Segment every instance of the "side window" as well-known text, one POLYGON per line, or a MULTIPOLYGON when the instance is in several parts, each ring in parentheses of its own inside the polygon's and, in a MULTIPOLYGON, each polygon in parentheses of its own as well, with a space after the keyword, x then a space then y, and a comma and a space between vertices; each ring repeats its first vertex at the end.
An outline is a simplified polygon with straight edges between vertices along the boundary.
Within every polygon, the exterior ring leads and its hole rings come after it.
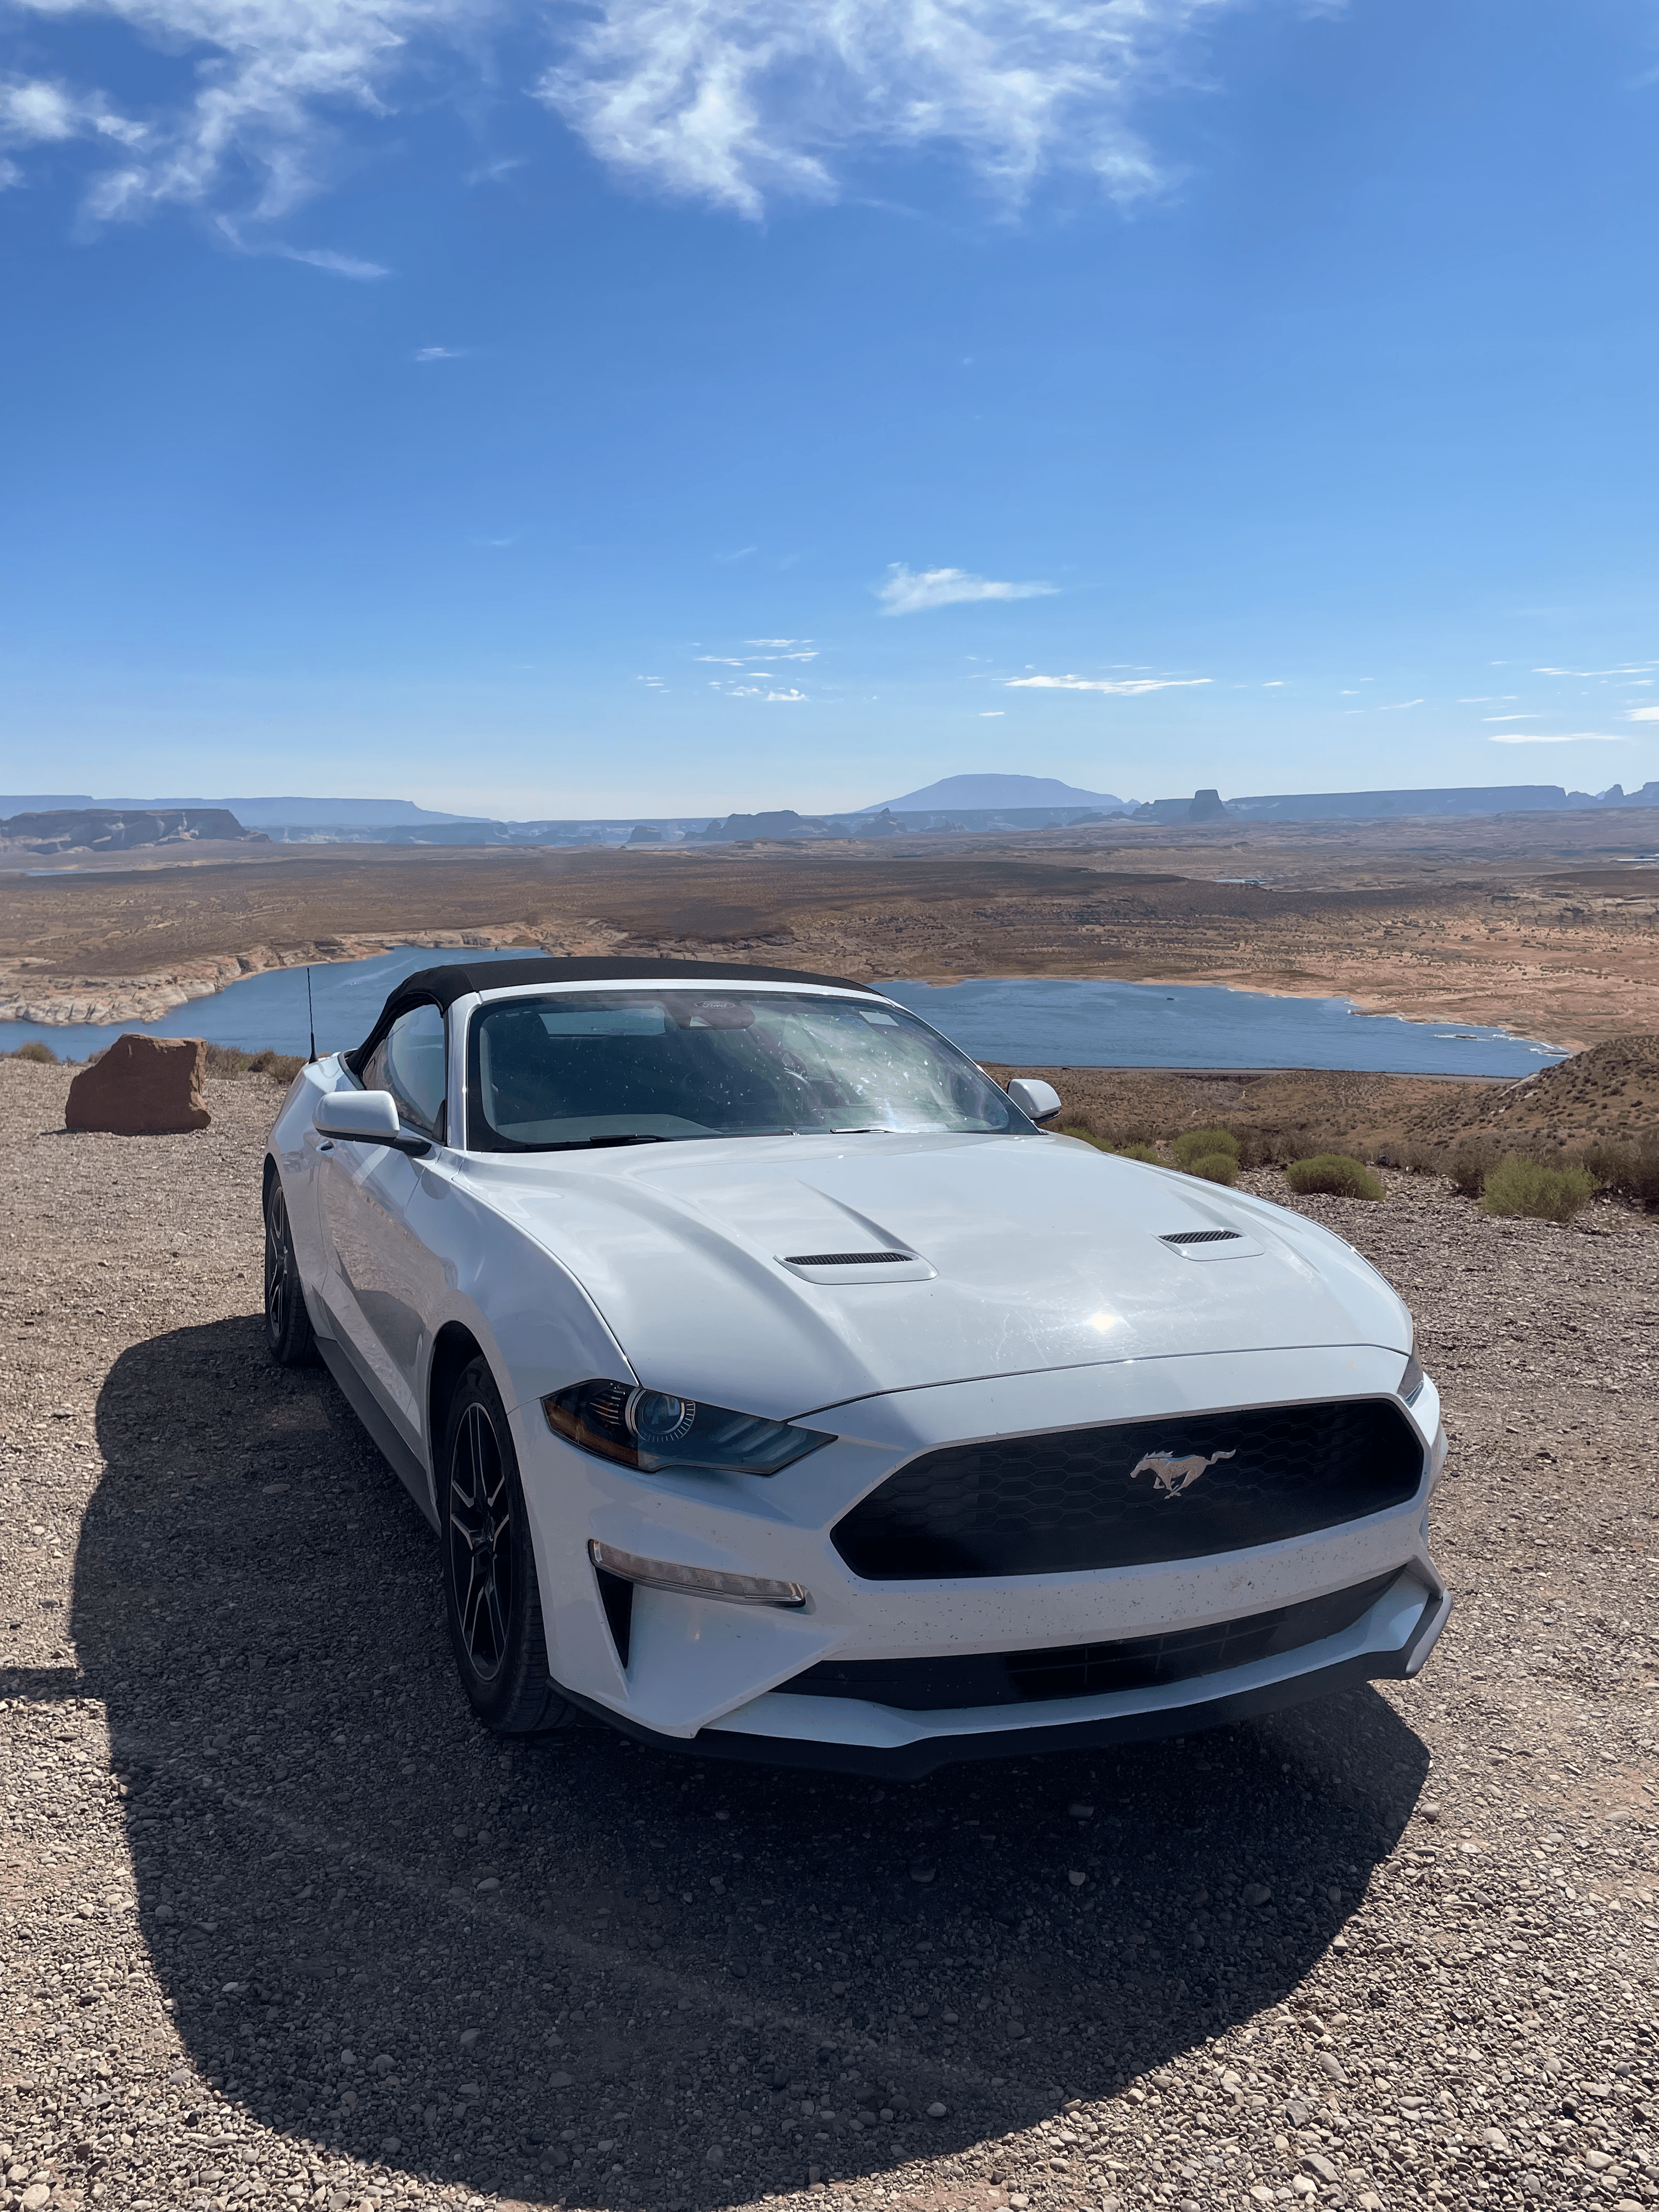
POLYGON ((402 1121, 441 1141, 445 1140, 446 1060, 445 1020, 441 1010, 434 1005, 419 1006, 398 1018, 365 1064, 361 1077, 366 1089, 385 1089, 393 1094, 402 1121))

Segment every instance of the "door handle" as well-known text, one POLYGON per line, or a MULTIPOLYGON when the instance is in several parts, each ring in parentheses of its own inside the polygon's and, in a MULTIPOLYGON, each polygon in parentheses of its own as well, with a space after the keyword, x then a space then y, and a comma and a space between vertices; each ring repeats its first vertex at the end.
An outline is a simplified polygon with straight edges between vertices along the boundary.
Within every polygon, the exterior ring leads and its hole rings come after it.
POLYGON ((317 1149, 319 1153, 331 1152, 335 1148, 332 1139, 322 1139, 318 1143, 317 1149))

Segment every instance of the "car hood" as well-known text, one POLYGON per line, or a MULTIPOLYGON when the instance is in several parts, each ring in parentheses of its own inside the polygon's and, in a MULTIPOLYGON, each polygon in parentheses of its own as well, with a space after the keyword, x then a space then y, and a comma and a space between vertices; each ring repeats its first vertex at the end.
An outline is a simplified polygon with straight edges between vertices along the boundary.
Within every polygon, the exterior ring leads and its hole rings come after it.
POLYGON ((893 1389, 1148 1358, 1360 1342, 1410 1351, 1410 1317, 1384 1279, 1340 1239, 1299 1216, 1224 1188, 1051 1137, 884 1135, 750 1139, 468 1161, 467 1179, 476 1194, 550 1253, 582 1285, 643 1384, 782 1419, 893 1389), (788 1258, 888 1249, 917 1255, 919 1266, 796 1271, 788 1258))

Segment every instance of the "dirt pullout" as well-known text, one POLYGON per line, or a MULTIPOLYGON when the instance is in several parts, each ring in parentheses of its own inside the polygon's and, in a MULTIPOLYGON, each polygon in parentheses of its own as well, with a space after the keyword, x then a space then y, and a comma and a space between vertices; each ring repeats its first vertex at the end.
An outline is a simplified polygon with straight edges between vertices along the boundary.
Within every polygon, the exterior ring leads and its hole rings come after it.
POLYGON ((1146 842, 1116 829, 998 840, 919 837, 895 846, 738 847, 621 853, 319 848, 217 866, 4 878, 0 900, 0 1008, 49 1022, 137 1018, 258 964, 343 957, 399 942, 536 943, 552 951, 626 951, 652 957, 751 959, 860 978, 1049 975, 1220 983, 1292 994, 1348 995, 1373 1010, 1509 1027, 1566 1045, 1600 1041, 1634 1024, 1659 1025, 1659 875, 1638 865, 1537 850, 1517 830, 1515 851, 1465 838, 1425 842, 1422 824, 1361 840, 1290 838, 1285 830, 1146 842))
POLYGON ((1656 2137, 1655 1544, 1650 1453, 1659 1226, 1620 1215, 1617 1232, 1487 1219, 1434 1181, 1390 1177, 1387 1203, 1302 1202, 1382 1267, 1411 1297, 1453 1437, 1434 1533, 1459 1608, 1425 1675, 1181 1742, 959 1769, 900 1786, 678 1761, 595 1728, 505 1747, 471 1722, 447 1656, 433 1539, 321 1370, 277 1371, 260 1341, 258 1172, 275 1085, 209 1080, 210 1129, 177 1139, 65 1135, 62 1070, 0 1064, 3 1325, 0 1727, 7 1762, 0 2131, 10 2173, 68 2208, 269 2200, 433 2208, 474 2200, 630 2212, 834 2205, 839 2212, 1054 2212, 1161 2201, 1223 2212, 1303 2192, 1337 2205, 1650 2200, 1656 2137))

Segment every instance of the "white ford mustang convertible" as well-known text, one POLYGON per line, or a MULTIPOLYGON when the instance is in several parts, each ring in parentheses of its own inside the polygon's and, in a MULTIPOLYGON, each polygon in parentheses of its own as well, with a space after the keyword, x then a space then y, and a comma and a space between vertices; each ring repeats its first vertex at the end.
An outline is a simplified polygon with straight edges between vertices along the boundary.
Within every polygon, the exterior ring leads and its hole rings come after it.
POLYGON ((582 1711, 667 1748, 908 1776, 950 1760, 1186 1732, 1421 1667, 1451 1607, 1426 1546, 1428 1504, 1446 1453, 1436 1390, 1415 1361, 1408 1311, 1383 1279, 1335 1235, 1274 1206, 1046 1132, 1060 1101, 1038 1082, 1000 1086, 925 1023, 872 988, 787 971, 698 963, 538 958, 433 967, 398 988, 361 1048, 308 1064, 283 1106, 265 1162, 266 1334, 279 1362, 322 1359, 438 1533, 454 1656, 479 1719, 504 1733, 538 1732, 582 1711))

